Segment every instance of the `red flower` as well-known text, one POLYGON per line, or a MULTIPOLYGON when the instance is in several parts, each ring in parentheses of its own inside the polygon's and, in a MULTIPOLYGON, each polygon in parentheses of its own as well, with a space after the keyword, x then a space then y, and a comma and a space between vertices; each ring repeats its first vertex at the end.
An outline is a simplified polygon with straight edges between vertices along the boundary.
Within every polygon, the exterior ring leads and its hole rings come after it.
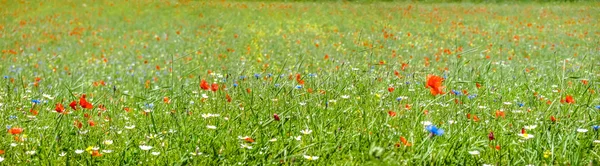
POLYGON ((273 114, 273 117, 275 121, 280 121, 280 116, 279 118, 278 114, 274 113, 276 114, 273 114))
POLYGON ((568 95, 564 98, 566 99, 561 99, 561 103, 565 103, 570 104, 576 103, 575 102, 574 98, 570 95, 568 95))
POLYGON ((557 120, 554 116, 551 116, 550 119, 554 124, 557 120))
POLYGON ((58 103, 57 105, 56 103, 55 111, 59 113, 63 113, 65 109, 64 110, 64 106, 60 103, 58 103))
POLYGON ((207 82, 203 79, 202 78, 200 86, 202 88, 200 89, 207 90, 209 89, 209 86, 207 82))
POLYGON ((438 76, 432 75, 428 75, 427 77, 427 81, 426 88, 429 88, 432 95, 436 96, 444 93, 442 89, 443 89, 442 83, 444 79, 438 76))
POLYGON ((211 90, 214 92, 216 92, 219 88, 218 84, 217 83, 213 83, 211 86, 211 90))
POLYGON ((388 115, 391 117, 395 117, 396 116, 396 112, 392 111, 388 111, 388 115))
POLYGON ((95 126, 95 122, 92 120, 88 120, 88 123, 90 127, 91 127, 95 126))
POLYGON ((69 105, 73 110, 77 110, 76 105, 77 107, 77 102, 76 101, 72 101, 69 105))
POLYGON ((80 121, 76 120, 74 123, 74 126, 80 129, 84 126, 83 125, 80 121))
POLYGON ((388 90, 390 93, 394 91, 396 89, 393 87, 389 87, 388 90))
POLYGON ((13 135, 20 134, 24 131, 23 130, 22 128, 14 127, 12 129, 11 127, 8 131, 8 133, 12 134, 13 135))
POLYGON ((86 95, 85 94, 81 96, 80 99, 79 103, 82 108, 88 109, 92 109, 93 107, 93 105, 91 103, 87 102, 86 98, 85 100, 86 95))

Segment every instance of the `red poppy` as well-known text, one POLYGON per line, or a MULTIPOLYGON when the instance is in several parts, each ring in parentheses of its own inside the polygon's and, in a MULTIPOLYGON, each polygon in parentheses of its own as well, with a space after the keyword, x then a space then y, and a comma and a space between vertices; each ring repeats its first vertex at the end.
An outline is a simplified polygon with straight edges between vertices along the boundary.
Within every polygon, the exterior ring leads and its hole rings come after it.
POLYGON ((550 120, 554 123, 558 120, 553 116, 550 116, 550 120))
POLYGON ((203 79, 202 78, 200 86, 202 88, 200 89, 207 90, 209 89, 209 86, 207 82, 203 79))
POLYGON ((388 111, 388 115, 391 117, 395 117, 397 115, 396 112, 392 111, 388 111))
POLYGON ((435 96, 438 95, 442 94, 444 93, 442 89, 443 89, 442 83, 444 79, 441 77, 433 75, 428 75, 427 78, 427 82, 426 87, 430 89, 431 94, 435 96))
POLYGON ((76 105, 77 107, 77 102, 76 101, 72 101, 69 105, 73 110, 77 110, 76 105))
POLYGON ((86 98, 85 100, 86 95, 85 94, 81 96, 80 99, 79 103, 82 108, 88 109, 92 109, 93 107, 93 105, 91 103, 87 102, 86 98))
POLYGON ((226 98, 227 102, 231 102, 232 100, 232 99, 229 94, 226 94, 226 98))
POLYGON ((561 99, 561 103, 565 103, 570 104, 576 103, 575 102, 574 98, 570 95, 568 95, 564 98, 566 99, 561 99))
POLYGON ((274 113, 276 114, 273 114, 273 117, 275 121, 280 121, 280 116, 279 118, 278 114, 274 113))
POLYGON ((402 143, 406 146, 411 146, 412 144, 407 141, 405 137, 401 136, 400 139, 402 143))
POLYGON ((217 91, 219 87, 217 83, 213 83, 211 86, 211 90, 214 92, 216 92, 217 91))
POLYGON ((80 129, 84 126, 83 125, 80 121, 76 120, 75 119, 74 126, 80 129))
POLYGON ((8 133, 12 134, 13 135, 20 134, 24 131, 23 130, 22 128, 14 127, 12 129, 11 127, 8 131, 8 133))
POLYGON ((88 120, 88 123, 90 127, 96 126, 95 125, 96 123, 92 120, 88 120))
POLYGON ((393 87, 388 87, 388 90, 390 93, 394 91, 396 89, 393 87))

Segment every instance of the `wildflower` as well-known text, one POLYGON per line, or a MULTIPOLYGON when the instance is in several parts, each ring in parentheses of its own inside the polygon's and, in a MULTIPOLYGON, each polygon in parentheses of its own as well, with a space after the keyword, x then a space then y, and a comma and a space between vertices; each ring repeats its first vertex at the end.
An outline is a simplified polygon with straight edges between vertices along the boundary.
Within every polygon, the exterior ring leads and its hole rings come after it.
POLYGON ((66 153, 64 151, 60 153, 59 156, 62 157, 66 156, 66 153))
POLYGON ((301 141, 302 136, 298 136, 294 137, 295 140, 300 141, 301 141))
POLYGON ((135 125, 131 125, 129 126, 125 126, 125 129, 134 129, 135 127, 135 125))
POLYGON ((530 139, 534 137, 533 135, 529 134, 527 134, 525 128, 522 128, 521 133, 518 134, 518 136, 520 136, 525 139, 528 140, 526 139, 530 139))
POLYGON ((600 140, 594 140, 593 143, 600 144, 600 140))
POLYGON ((492 133, 491 131, 488 135, 489 140, 491 141, 495 139, 493 131, 492 133))
POLYGON ((341 98, 346 99, 350 98, 350 96, 348 95, 342 95, 341 98))
POLYGON ((534 129, 538 126, 536 125, 530 125, 528 126, 524 126, 525 129, 530 130, 534 129))
POLYGON ((391 117, 395 117, 396 116, 396 112, 390 110, 389 112, 388 110, 388 115, 391 117))
POLYGON ((481 153, 479 151, 475 150, 471 151, 468 151, 469 154, 474 155, 478 155, 481 153))
POLYGON ((154 147, 145 145, 141 145, 138 147, 142 150, 146 151, 151 149, 154 147))
POLYGON ((425 126, 428 126, 432 124, 432 122, 428 121, 424 121, 420 122, 425 126))
POLYGON ((200 85, 201 89, 205 90, 209 90, 210 87, 209 86, 207 82, 203 79, 202 78, 200 85))
POLYGON ((55 98, 47 94, 43 94, 42 96, 50 100, 53 100, 55 98))
POLYGON ((35 104, 40 104, 41 102, 41 101, 37 99, 32 99, 34 100, 30 100, 35 104))
POLYGON ((427 81, 426 88, 429 88, 432 95, 437 96, 435 95, 440 95, 444 93, 442 90, 443 88, 442 83, 444 79, 438 76, 432 75, 428 75, 427 77, 427 81))
POLYGON ((299 131, 303 134, 307 135, 312 133, 313 131, 308 129, 304 129, 304 130, 299 131))
POLYGON ((86 98, 85 100, 86 96, 85 94, 81 96, 80 99, 79 103, 82 108, 88 109, 92 109, 93 107, 93 105, 91 103, 87 102, 86 98))
POLYGON ((497 110, 495 113, 496 118, 503 117, 501 118, 505 118, 505 112, 500 110, 497 110))
POLYGON ((570 95, 565 95, 567 96, 563 99, 561 99, 561 103, 565 103, 570 104, 576 103, 575 102, 574 98, 570 95))
POLYGON ((388 90, 390 93, 394 91, 396 89, 393 87, 388 87, 388 90))
POLYGON ((552 154, 552 152, 548 150, 547 150, 543 153, 543 157, 546 158, 550 157, 552 154))
POLYGON ((554 123, 558 120, 553 116, 550 116, 550 120, 554 123))
POLYGON ((11 127, 8 131, 8 133, 12 134, 13 135, 21 134, 24 130, 22 128, 14 127, 12 129, 11 127))
POLYGON ((252 146, 248 145, 244 143, 242 143, 241 146, 242 149, 252 149, 252 146))
POLYGON ((576 130, 576 131, 580 133, 584 133, 588 131, 587 129, 580 128, 576 130))
POLYGON ((320 158, 317 156, 312 156, 304 155, 304 158, 308 160, 316 160, 320 158))
POLYGON ((273 114, 273 117, 275 121, 280 121, 280 116, 279 118, 278 114, 274 113, 276 114, 273 114))
POLYGON ((26 151, 25 154, 29 155, 33 155, 37 152, 34 150, 30 150, 32 151, 26 151))
POLYGON ((600 105, 598 105, 594 107, 597 109, 600 110, 600 105))
POLYGON ((430 132, 432 135, 430 136, 440 136, 444 134, 444 130, 442 129, 440 129, 433 125, 428 125, 426 128, 426 130, 430 132))
POLYGON ((77 107, 77 105, 76 101, 72 101, 69 105, 73 110, 77 110, 76 105, 77 107))
POLYGON ((297 89, 301 89, 303 87, 301 85, 297 85, 296 88, 297 89))
POLYGON ((600 127, 599 125, 596 125, 592 126, 594 130, 594 131, 598 131, 598 130, 600 127))
POLYGON ((211 125, 207 125, 208 130, 209 129, 214 129, 212 130, 216 129, 216 126, 211 125))
POLYGON ((55 111, 59 113, 63 113, 65 109, 64 110, 64 106, 60 103, 57 103, 55 109, 55 111))
POLYGON ((112 150, 102 150, 103 153, 108 153, 106 154, 111 153, 114 151, 112 150))
POLYGON ((151 152, 152 155, 156 156, 160 155, 160 152, 151 152))
POLYGON ((268 141, 270 142, 276 142, 277 140, 277 138, 273 138, 268 141))
POLYGON ((211 86, 211 91, 216 92, 219 88, 218 84, 217 83, 213 83, 211 86))
POLYGON ((412 144, 407 141, 405 137, 401 136, 400 139, 401 142, 406 146, 412 146, 412 144))
POLYGON ((106 140, 102 142, 104 143, 102 144, 108 145, 112 145, 113 144, 113 140, 106 140))

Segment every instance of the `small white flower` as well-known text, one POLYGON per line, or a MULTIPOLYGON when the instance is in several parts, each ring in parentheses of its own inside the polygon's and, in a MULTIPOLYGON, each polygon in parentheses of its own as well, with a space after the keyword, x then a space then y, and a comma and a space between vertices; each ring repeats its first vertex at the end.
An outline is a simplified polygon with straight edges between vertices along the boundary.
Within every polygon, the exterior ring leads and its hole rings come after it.
POLYGON ((126 129, 134 129, 135 127, 135 125, 131 125, 129 126, 125 126, 126 129))
POLYGON ((471 151, 468 151, 469 154, 474 155, 478 155, 481 153, 479 151, 475 150, 471 151))
POLYGON ((111 140, 106 140, 102 143, 106 145, 112 145, 113 143, 113 141, 111 140))
POLYGON ((307 103, 303 102, 298 103, 302 106, 307 105, 305 104, 307 103))
POLYGON ((216 129, 216 126, 211 125, 207 125, 208 130, 209 129, 214 129, 212 130, 216 129))
POLYGON ((50 100, 53 100, 55 98, 47 94, 43 94, 42 96, 50 100))
POLYGON ((350 98, 350 96, 348 95, 342 95, 341 98, 346 99, 350 98))
POLYGON ((448 120, 448 124, 454 124, 457 123, 453 120, 448 120))
POLYGON ((112 150, 102 150, 103 153, 108 153, 106 154, 111 153, 114 151, 112 150))
POLYGON ((312 156, 304 155, 304 158, 308 160, 316 160, 320 158, 317 156, 312 156))
POLYGON ((252 146, 250 146, 246 144, 242 143, 241 146, 242 149, 252 149, 252 146))
POLYGON ((422 121, 421 124, 424 124, 422 125, 427 126, 432 125, 432 122, 428 121, 422 121))
POLYGON ((520 133, 517 135, 525 139, 529 139, 534 138, 534 135, 530 134, 522 134, 520 133))
POLYGON ((578 131, 576 132, 582 133, 589 132, 587 131, 589 130, 580 128, 576 130, 578 131))
POLYGON ((63 157, 64 155, 65 157, 66 153, 64 151, 60 153, 59 156, 63 157))
POLYGON ((513 103, 509 102, 503 102, 503 104, 507 105, 511 105, 513 103))
POLYGON ((205 99, 209 98, 208 95, 204 94, 202 94, 202 98, 206 98, 205 99))
POLYGON ((208 114, 204 113, 206 114, 201 114, 201 117, 205 119, 212 117, 209 115, 211 114, 208 114))
POLYGON ((30 151, 26 151, 25 154, 29 155, 33 155, 37 152, 34 150, 30 151))
POLYGON ((156 156, 160 155, 160 152, 151 152, 152 155, 156 156))
POLYGON ((4 161, 5 159, 6 158, 0 157, 0 162, 4 161))
POLYGON ((138 146, 140 147, 140 149, 145 151, 149 150, 153 148, 152 146, 142 145, 138 146))
POLYGON ((14 143, 11 143, 10 145, 11 147, 15 147, 19 144, 14 143))
POLYGON ((92 150, 95 151, 99 150, 99 147, 92 147, 92 150))
POLYGON ((78 150, 80 149, 76 150, 75 151, 76 154, 80 154, 84 152, 84 150, 78 150))
POLYGON ((297 140, 297 141, 301 141, 302 136, 298 136, 293 138, 297 140))
POLYGON ((524 126, 525 129, 530 130, 534 129, 538 126, 536 125, 530 125, 528 126, 524 126))
POLYGON ((299 131, 303 134, 307 135, 312 133, 313 131, 308 129, 304 129, 304 130, 299 131))
POLYGON ((478 106, 478 108, 482 109, 486 109, 488 107, 484 106, 478 106))
POLYGON ((268 141, 270 142, 276 142, 277 140, 277 138, 273 138, 268 141))
POLYGON ((594 140, 593 143, 600 144, 600 140, 594 140))

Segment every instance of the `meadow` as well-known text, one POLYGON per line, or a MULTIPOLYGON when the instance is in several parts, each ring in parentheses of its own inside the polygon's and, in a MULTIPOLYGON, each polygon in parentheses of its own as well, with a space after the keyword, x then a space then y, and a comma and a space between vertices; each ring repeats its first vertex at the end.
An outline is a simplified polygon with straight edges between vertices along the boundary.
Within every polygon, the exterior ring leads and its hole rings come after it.
POLYGON ((575 165, 600 164, 600 115, 600 2, 507 3, 316 2, 147 1, 0 1, 0 124, 7 129, 0 136, 0 165, 575 165))

